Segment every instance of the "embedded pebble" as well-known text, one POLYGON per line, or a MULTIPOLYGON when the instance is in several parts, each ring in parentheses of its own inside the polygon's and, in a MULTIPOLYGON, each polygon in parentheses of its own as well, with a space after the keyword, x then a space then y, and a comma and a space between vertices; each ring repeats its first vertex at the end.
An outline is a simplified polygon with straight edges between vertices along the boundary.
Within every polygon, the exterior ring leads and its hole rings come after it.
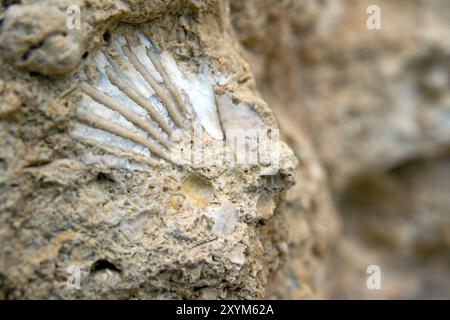
POLYGON ((196 175, 190 175, 183 179, 182 184, 181 191, 188 201, 193 205, 197 207, 202 207, 206 206, 213 195, 213 187, 210 182, 196 175))

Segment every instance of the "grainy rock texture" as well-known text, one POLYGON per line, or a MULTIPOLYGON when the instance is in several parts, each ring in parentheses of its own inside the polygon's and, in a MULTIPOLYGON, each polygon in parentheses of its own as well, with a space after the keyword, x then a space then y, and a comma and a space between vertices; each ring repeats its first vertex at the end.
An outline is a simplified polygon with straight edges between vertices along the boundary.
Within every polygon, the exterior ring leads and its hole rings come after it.
POLYGON ((31 71, 40 73, 44 75, 59 75, 67 73, 74 70, 77 66, 81 58, 79 40, 74 33, 67 29, 66 24, 67 18, 66 14, 55 6, 51 6, 34 4, 26 5, 12 5, 4 14, 2 25, 2 31, 0 37, 0 51, 6 62, 11 62, 16 66, 31 71))
POLYGON ((450 207, 448 203, 448 173, 450 134, 450 48, 449 1, 370 1, 350 0, 314 1, 303 0, 281 1, 249 1, 231 0, 232 20, 256 78, 260 90, 280 118, 287 115, 307 132, 328 174, 333 196, 343 217, 346 236, 336 243, 338 257, 333 264, 327 285, 331 285, 328 296, 360 298, 368 297, 399 298, 448 297, 450 293, 448 282, 448 264, 450 221, 450 207), (366 268, 372 264, 380 266, 383 275, 382 290, 368 290, 366 286, 366 268), (381 10, 381 30, 369 30, 366 26, 368 5, 378 5, 381 10))
POLYGON ((340 236, 341 228, 340 221, 336 213, 328 186, 326 174, 319 162, 315 151, 296 121, 286 114, 281 114, 277 117, 284 134, 285 139, 293 150, 299 161, 295 177, 296 184, 286 192, 285 199, 278 208, 278 217, 285 219, 276 225, 276 229, 285 230, 287 237, 282 243, 277 245, 281 248, 283 262, 272 275, 267 287, 267 297, 275 299, 302 299, 321 298, 326 297, 327 279, 333 270, 329 270, 330 259, 330 252, 333 246, 340 236))
POLYGON ((334 221, 322 221, 332 212, 323 174, 307 140, 295 140, 295 152, 302 160, 298 178, 303 180, 287 210, 279 209, 289 187, 294 184, 297 159, 284 142, 280 144, 279 165, 273 170, 260 163, 245 167, 173 165, 149 168, 136 165, 116 166, 117 159, 112 160, 104 151, 75 139, 73 132, 78 122, 76 111, 82 95, 79 85, 96 65, 100 50, 108 51, 115 36, 131 29, 144 33, 188 71, 199 70, 202 65, 215 77, 214 89, 222 127, 265 128, 277 131, 277 124, 270 108, 259 96, 250 69, 241 54, 229 20, 229 9, 227 1, 95 1, 3 1, 1 10, 0 53, 0 297, 8 299, 29 298, 138 298, 153 299, 158 298, 215 299, 281 297, 311 297, 320 282, 328 238, 327 229, 334 221), (81 23, 79 30, 66 30, 65 9, 72 4, 80 5, 81 23), (295 264, 289 264, 289 256, 293 257, 295 264), (305 266, 311 258, 313 265, 305 266), (233 113, 240 116, 233 121, 233 113))
MULTIPOLYGON (((0 299, 30 298, 217 299, 250 298, 449 298, 450 170, 450 50, 449 1, 397 0, 211 0, 76 0, 0 0, 0 299), (121 36, 131 34, 148 38, 154 54, 181 69, 185 77, 176 83, 185 102, 197 91, 202 92, 192 109, 207 133, 200 145, 209 152, 232 140, 231 129, 281 131, 279 166, 272 168, 265 161, 244 166, 229 166, 225 163, 143 165, 127 153, 90 144, 81 138, 93 138, 100 131, 78 130, 83 124, 78 111, 87 100, 94 107, 96 102, 88 99, 80 84, 105 86, 105 74, 98 71, 100 64, 123 59, 117 47, 121 36), (382 22, 380 31, 366 28, 368 5, 380 5, 382 22), (366 269, 371 265, 379 266, 382 273, 381 290, 368 290, 366 269), (68 30, 68 6, 80 7, 80 29, 68 30), (210 98, 217 110, 205 110, 204 99, 210 98), (207 118, 216 113, 219 125, 207 118)), ((130 75, 124 63, 113 70, 124 79, 130 75)), ((102 134, 103 142, 111 142, 110 136, 102 134)))

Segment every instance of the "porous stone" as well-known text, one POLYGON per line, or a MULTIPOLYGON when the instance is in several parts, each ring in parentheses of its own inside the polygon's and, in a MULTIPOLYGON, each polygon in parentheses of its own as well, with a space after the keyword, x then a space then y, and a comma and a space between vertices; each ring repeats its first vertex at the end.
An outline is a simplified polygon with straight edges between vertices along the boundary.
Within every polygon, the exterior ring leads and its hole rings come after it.
POLYGON ((18 4, 9 6, 5 11, 0 32, 0 57, 8 62, 12 62, 16 67, 46 75, 61 75, 73 71, 77 66, 81 58, 80 40, 76 34, 67 28, 66 24, 68 16, 57 7, 43 3, 39 4, 18 4))
MULTIPOLYGON (((262 193, 274 199, 274 207, 284 198, 284 192, 294 184, 295 156, 284 142, 279 143, 279 160, 273 165, 256 163, 243 167, 224 161, 176 164, 169 161, 143 165, 127 152, 120 152, 106 139, 109 149, 87 143, 74 134, 81 123, 78 111, 85 97, 80 83, 97 84, 99 58, 102 50, 114 60, 123 58, 114 46, 117 36, 131 30, 140 32, 154 43, 154 52, 165 68, 174 64, 178 71, 168 73, 181 98, 196 105, 189 105, 190 120, 200 120, 203 137, 200 144, 202 150, 219 152, 225 143, 215 98, 225 92, 236 98, 264 129, 277 130, 278 126, 270 107, 259 97, 249 66, 237 48, 228 15, 227 3, 222 1, 112 1, 79 1, 85 45, 65 29, 65 9, 69 2, 35 1, 9 6, 5 9, 0 41, 3 62, 0 66, 2 94, 18 96, 7 102, 0 117, 0 295, 5 298, 99 299, 104 298, 143 299, 263 298, 273 264, 278 264, 282 247, 269 247, 281 231, 262 233, 262 227, 273 227, 275 220, 271 218, 271 206, 266 208, 264 222, 256 215, 257 200, 262 193), (199 94, 206 86, 209 91, 206 102, 199 94), (73 52, 85 53, 82 60, 73 52), (15 67, 33 72, 17 72, 15 67)), ((137 130, 124 121, 114 127, 116 133, 123 133, 120 128, 137 130)), ((100 128, 93 128, 93 135, 99 135, 100 128)), ((117 72, 122 79, 129 80, 126 76, 117 72)), ((126 65, 118 63, 121 72, 126 65)))

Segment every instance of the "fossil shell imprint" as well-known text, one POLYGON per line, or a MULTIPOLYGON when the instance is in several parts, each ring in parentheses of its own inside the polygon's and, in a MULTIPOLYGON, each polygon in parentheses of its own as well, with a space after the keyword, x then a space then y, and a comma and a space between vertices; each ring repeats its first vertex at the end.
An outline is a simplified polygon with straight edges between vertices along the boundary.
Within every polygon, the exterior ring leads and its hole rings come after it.
POLYGON ((96 55, 95 62, 98 74, 81 83, 82 98, 77 107, 77 115, 79 122, 72 133, 74 137, 86 143, 100 148, 109 153, 154 166, 167 162, 174 162, 171 151, 181 133, 190 132, 193 121, 199 121, 204 129, 213 139, 220 140, 224 138, 218 115, 211 83, 207 74, 183 73, 168 52, 162 51, 146 36, 138 32, 136 38, 140 41, 130 41, 129 35, 120 35, 112 38, 113 54, 102 50, 96 55))

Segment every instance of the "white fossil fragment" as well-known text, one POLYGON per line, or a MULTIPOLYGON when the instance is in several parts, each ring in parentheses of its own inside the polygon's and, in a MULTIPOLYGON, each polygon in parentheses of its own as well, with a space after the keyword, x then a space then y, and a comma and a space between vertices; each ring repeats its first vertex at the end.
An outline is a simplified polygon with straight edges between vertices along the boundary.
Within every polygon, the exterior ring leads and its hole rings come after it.
POLYGON ((244 265, 246 259, 245 258, 245 248, 243 245, 239 244, 238 244, 232 249, 228 256, 231 262, 240 266, 244 265))
POLYGON ((215 140, 221 140, 224 138, 222 129, 220 123, 211 82, 206 71, 199 74, 187 74, 186 77, 182 74, 175 61, 166 51, 161 54, 161 62, 177 86, 183 90, 188 96, 191 104, 199 118, 200 121, 206 132, 212 136, 215 140))
POLYGON ((214 219, 214 224, 212 230, 217 233, 221 233, 226 235, 230 234, 234 232, 238 217, 238 207, 229 200, 224 200, 221 204, 220 208, 217 209, 210 212, 210 216, 214 219))
POLYGON ((218 103, 218 107, 220 115, 220 119, 225 130, 234 129, 241 129, 245 130, 252 129, 259 129, 263 127, 264 123, 256 112, 246 103, 241 102, 238 104, 233 103, 232 99, 229 94, 226 93, 217 98, 218 103))
POLYGON ((161 52, 152 41, 141 33, 137 33, 137 44, 129 39, 127 35, 118 35, 112 38, 111 48, 101 48, 95 58, 97 76, 88 76, 88 80, 79 84, 83 94, 77 106, 77 116, 82 125, 75 126, 72 135, 85 143, 93 145, 113 154, 118 154, 152 165, 159 165, 169 162, 177 163, 176 157, 171 153, 181 130, 191 134, 193 121, 199 121, 205 130, 213 139, 222 140, 224 137, 220 123, 211 82, 206 72, 198 74, 179 69, 178 65, 168 52, 161 52))

